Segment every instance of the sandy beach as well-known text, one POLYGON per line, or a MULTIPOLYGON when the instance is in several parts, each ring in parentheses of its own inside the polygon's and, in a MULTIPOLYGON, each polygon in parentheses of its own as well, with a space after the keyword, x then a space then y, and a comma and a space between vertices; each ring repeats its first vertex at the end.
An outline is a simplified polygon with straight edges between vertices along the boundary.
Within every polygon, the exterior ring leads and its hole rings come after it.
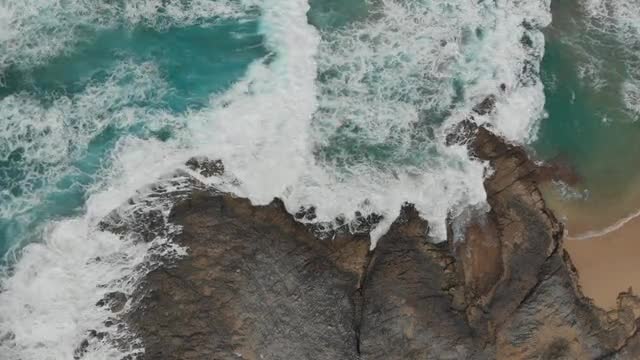
POLYGON ((546 193, 547 203, 565 223, 567 234, 565 238, 564 245, 579 273, 580 284, 585 295, 594 300, 595 304, 607 310, 615 307, 618 294, 631 288, 640 293, 640 210, 631 210, 635 202, 636 209, 640 209, 640 191, 634 191, 618 201, 612 201, 607 204, 596 204, 592 202, 564 202, 552 194, 546 193))
POLYGON ((619 229, 610 233, 588 239, 565 239, 565 247, 569 253, 574 264, 578 270, 582 289, 585 295, 593 299, 598 306, 608 309, 615 307, 617 294, 631 287, 637 293, 640 289, 640 218, 635 218, 619 229))

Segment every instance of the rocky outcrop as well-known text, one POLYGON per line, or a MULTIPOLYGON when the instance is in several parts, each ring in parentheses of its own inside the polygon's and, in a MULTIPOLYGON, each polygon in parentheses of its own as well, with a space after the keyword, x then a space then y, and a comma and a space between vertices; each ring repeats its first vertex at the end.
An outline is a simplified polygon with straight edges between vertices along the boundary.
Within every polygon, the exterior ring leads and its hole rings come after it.
POLYGON ((351 296, 357 287, 368 249, 367 238, 324 242, 316 240, 307 229, 288 215, 281 202, 277 200, 267 206, 255 207, 247 200, 224 194, 196 192, 174 207, 169 218, 171 222, 182 226, 182 232, 176 241, 189 248, 189 257, 153 271, 146 276, 145 283, 133 297, 139 309, 129 314, 127 320, 144 341, 147 359, 304 359, 356 359, 357 343, 353 321, 356 308, 351 296))
MULTIPOLYGON (((563 227, 546 207, 538 188, 541 171, 523 149, 509 144, 486 129, 465 121, 447 141, 466 145, 473 156, 490 163, 493 170, 485 182, 490 210, 470 209, 450 220, 449 241, 437 245, 428 241, 428 225, 410 203, 405 205, 388 232, 379 241, 376 248, 370 251, 367 232, 335 233, 330 239, 318 240, 314 227, 297 223, 296 218, 314 218, 313 209, 302 210, 292 217, 278 199, 266 206, 253 206, 248 200, 196 186, 176 199, 165 222, 181 228, 173 240, 187 249, 188 254, 151 270, 133 294, 114 295, 100 306, 121 308, 123 300, 129 308, 118 316, 142 340, 146 359, 575 359, 640 359, 640 336, 637 331, 640 302, 633 294, 621 294, 617 310, 602 312, 580 293, 576 272, 562 246, 563 227)), ((195 171, 223 171, 222 164, 201 159, 189 165, 195 171)), ((119 219, 116 226, 103 227, 122 234, 146 228, 119 219)), ((362 216, 365 229, 380 218, 362 216)), ((148 227, 158 234, 157 221, 148 221, 148 227)), ((143 214, 136 214, 136 219, 149 219, 143 214)), ((141 242, 151 236, 137 235, 141 242)))
POLYGON ((540 171, 522 148, 508 144, 484 128, 478 128, 471 123, 462 123, 462 132, 468 134, 466 141, 472 154, 480 159, 489 161, 494 172, 484 182, 491 211, 471 218, 463 228, 464 233, 459 235, 464 241, 450 244, 456 260, 459 277, 464 280, 466 313, 469 324, 480 334, 490 334, 485 338, 495 346, 495 357, 501 359, 595 359, 619 351, 636 331, 638 309, 634 295, 628 294, 617 310, 606 313, 596 307, 582 295, 578 286, 577 275, 566 252, 562 248, 563 227, 546 207, 538 186, 540 171))
POLYGON ((462 284, 456 275, 455 258, 449 253, 446 244, 436 245, 426 241, 427 225, 412 206, 407 205, 386 235, 381 238, 372 256, 362 287, 362 312, 360 320, 360 353, 363 359, 491 359, 492 348, 485 348, 483 338, 474 335, 474 329, 467 323, 464 311, 464 300, 460 291, 462 284))

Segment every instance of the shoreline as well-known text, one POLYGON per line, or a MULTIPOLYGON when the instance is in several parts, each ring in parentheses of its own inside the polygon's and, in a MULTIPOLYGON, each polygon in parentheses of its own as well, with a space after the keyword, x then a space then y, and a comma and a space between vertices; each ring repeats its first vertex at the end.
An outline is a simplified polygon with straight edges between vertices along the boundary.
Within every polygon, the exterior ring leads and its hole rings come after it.
POLYGON ((581 241, 604 237, 611 235, 611 236, 615 236, 615 233, 624 228, 629 224, 636 221, 640 221, 640 209, 636 210, 638 211, 632 213, 627 216, 622 218, 616 222, 609 226, 602 228, 599 230, 593 230, 581 233, 578 235, 573 236, 567 230, 566 238, 567 240, 576 241, 581 241))
POLYGON ((594 304, 606 310, 616 309, 619 294, 635 289, 636 294, 640 289, 640 198, 638 190, 632 189, 614 206, 615 201, 608 201, 607 205, 596 202, 585 202, 563 201, 556 192, 545 191, 545 197, 549 206, 565 223, 564 247, 568 252, 579 276, 579 284, 585 296, 593 300, 594 304), (633 202, 637 205, 633 211, 628 210, 633 202))

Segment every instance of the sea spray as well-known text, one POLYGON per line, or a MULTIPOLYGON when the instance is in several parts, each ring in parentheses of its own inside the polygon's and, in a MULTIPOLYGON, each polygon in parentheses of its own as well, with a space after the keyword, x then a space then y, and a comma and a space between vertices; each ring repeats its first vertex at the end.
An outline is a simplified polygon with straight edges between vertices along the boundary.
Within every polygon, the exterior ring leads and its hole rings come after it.
MULTIPOLYGON (((445 239, 445 220, 470 206, 484 203, 483 179, 488 165, 470 158, 465 146, 445 146, 444 139, 449 128, 472 114, 472 108, 492 94, 496 99, 496 111, 473 117, 514 141, 526 142, 534 137, 544 101, 537 72, 544 42, 539 30, 549 22, 548 1, 499 1, 479 4, 473 1, 376 1, 370 3, 370 16, 321 33, 307 22, 308 3, 302 0, 267 0, 260 2, 228 2, 260 15, 260 29, 268 54, 251 62, 243 76, 223 93, 212 93, 208 101, 178 111, 154 103, 165 97, 154 93, 176 90, 153 62, 144 65, 153 91, 138 102, 127 96, 123 107, 113 106, 98 83, 96 109, 76 106, 75 95, 60 116, 108 111, 103 115, 104 125, 88 123, 77 133, 95 140, 95 129, 118 126, 110 120, 123 119, 125 124, 154 125, 148 132, 125 131, 103 155, 105 160, 95 173, 95 183, 88 184, 79 213, 46 220, 40 242, 25 247, 8 277, 4 279, 0 305, 0 325, 11 333, 11 341, 0 343, 0 350, 28 359, 67 358, 91 328, 99 327, 107 315, 94 305, 105 292, 100 286, 128 276, 132 287, 144 272, 135 272, 136 265, 146 262, 148 246, 98 230, 100 220, 148 186, 175 173, 192 156, 204 155, 221 160, 237 181, 206 180, 222 190, 249 197, 254 204, 266 204, 276 197, 282 198, 291 213, 314 205, 318 221, 356 218, 356 212, 381 214, 384 218, 372 234, 374 243, 394 220, 404 202, 412 202, 431 225, 432 240, 445 239), (91 262, 95 257, 117 258, 126 253, 122 263, 91 262), (56 323, 65 324, 57 335, 46 334, 56 323), (29 333, 22 324, 38 324, 38 333, 29 333), (50 301, 27 301, 31 297, 50 301), (37 345, 44 340, 47 350, 37 345)), ((148 26, 165 32, 182 21, 198 25, 211 4, 203 0, 186 16, 180 2, 111 2, 107 9, 89 2, 70 2, 81 10, 41 2, 35 18, 18 16, 1 24, 30 30, 53 14, 57 27, 75 30, 35 32, 31 39, 51 37, 51 47, 41 48, 44 43, 18 39, 19 34, 10 32, 2 46, 14 46, 0 64, 30 68, 45 63, 83 42, 84 26, 95 25, 89 33, 113 26, 112 17, 123 26, 148 26), (69 27, 69 19, 77 17, 80 23, 69 27)), ((88 358, 109 358, 119 351, 102 344, 92 344, 88 358)), ((124 93, 146 88, 125 83, 124 93)), ((23 10, 2 3, 8 11, 21 16, 23 10)), ((231 11, 221 17, 244 19, 231 11)), ((62 136, 62 140, 77 137, 73 131, 62 136)), ((33 114, 48 113, 48 107, 33 114)))
POLYGON ((173 26, 212 25, 212 18, 224 19, 229 18, 243 19, 255 6, 251 1, 215 0, 193 0, 188 2, 176 0, 165 1, 159 0, 108 1, 96 0, 71 0, 62 2, 57 0, 26 0, 22 1, 2 0, 0 4, 0 74, 12 66, 22 69, 28 68, 44 63, 53 57, 67 51, 80 42, 85 41, 97 31, 121 26, 132 27, 141 25, 158 29, 165 29, 173 26))
MULTIPOLYGON (((135 19, 123 20, 124 13, 118 9, 117 14, 102 11, 101 4, 119 6, 121 2, 76 2, 30 2, 1 4, 2 27, 21 29, 15 33, 5 33, 0 45, 4 49, 2 63, 3 82, 0 88, 0 145, 0 189, 1 195, 0 240, 15 250, 8 252, 0 283, 0 354, 9 358, 34 359, 70 359, 92 330, 110 333, 110 339, 129 335, 103 323, 111 313, 95 305, 108 291, 130 293, 142 276, 160 260, 185 254, 165 237, 156 238, 150 243, 143 243, 103 231, 98 225, 106 216, 132 199, 144 198, 151 190, 148 185, 175 178, 174 172, 188 160, 188 145, 175 139, 174 134, 185 124, 183 112, 174 110, 172 101, 180 94, 173 75, 165 73, 162 61, 136 59, 126 47, 76 59, 74 52, 106 33, 145 31, 158 34, 152 40, 171 32, 170 26, 200 25, 204 30, 224 17, 235 18, 242 23, 230 33, 246 56, 263 55, 258 45, 246 50, 247 41, 253 41, 251 22, 257 15, 251 10, 243 15, 225 12, 184 15, 169 9, 184 2, 145 2, 156 7, 135 19), (49 67, 65 70, 64 61, 71 63, 70 71, 80 71, 68 82, 64 70, 54 75, 50 84, 42 81, 49 67), (96 66, 85 74, 80 73, 87 65, 96 66), (68 41, 59 34, 73 36, 68 41), (152 20, 151 15, 163 18, 152 20), (160 4, 170 6, 162 10, 160 4)), ((135 342, 128 348, 116 348, 115 344, 91 339, 84 359, 118 359, 134 349, 135 342)), ((144 202, 147 210, 161 208, 166 217, 172 203, 144 202)), ((201 1, 210 11, 220 2, 201 1)), ((120 41, 126 46, 131 36, 120 41)), ((235 65, 242 70, 243 60, 235 65)))

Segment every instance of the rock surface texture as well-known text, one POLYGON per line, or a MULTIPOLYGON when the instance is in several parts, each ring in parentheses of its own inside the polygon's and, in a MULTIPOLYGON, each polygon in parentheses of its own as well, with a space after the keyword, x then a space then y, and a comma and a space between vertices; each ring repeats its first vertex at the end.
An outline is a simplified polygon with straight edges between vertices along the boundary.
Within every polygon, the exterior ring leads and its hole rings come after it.
MULTIPOLYGON (((490 163, 493 170, 485 182, 490 210, 470 209, 450 222, 449 241, 437 244, 428 241, 428 224, 409 203, 371 252, 367 234, 337 234, 331 239, 319 240, 312 229, 296 221, 277 199, 267 206, 252 206, 248 200, 213 191, 195 190, 174 204, 167 221, 183 228, 174 241, 187 248, 188 255, 151 270, 134 294, 125 294, 132 304, 120 318, 142 341, 145 359, 546 359, 640 359, 640 336, 637 331, 640 302, 633 294, 620 294, 618 310, 606 312, 597 308, 579 292, 576 273, 562 245, 562 225, 546 207, 538 188, 539 170, 522 148, 510 145, 486 129, 464 122, 448 140, 451 144, 466 145, 473 156, 490 163)), ((215 171, 222 171, 222 165, 215 163, 215 171)))

